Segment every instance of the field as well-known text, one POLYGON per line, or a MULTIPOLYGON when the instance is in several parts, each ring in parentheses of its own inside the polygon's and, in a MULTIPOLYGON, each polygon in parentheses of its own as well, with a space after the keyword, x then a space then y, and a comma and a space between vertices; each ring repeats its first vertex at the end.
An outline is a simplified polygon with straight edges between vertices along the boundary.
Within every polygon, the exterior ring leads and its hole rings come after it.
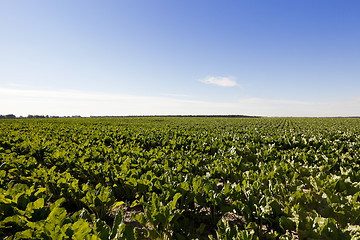
POLYGON ((143 118, 51 119, 0 120, 0 237, 8 239, 231 239, 360 239, 360 119, 335 118, 198 118, 147 117, 143 118))

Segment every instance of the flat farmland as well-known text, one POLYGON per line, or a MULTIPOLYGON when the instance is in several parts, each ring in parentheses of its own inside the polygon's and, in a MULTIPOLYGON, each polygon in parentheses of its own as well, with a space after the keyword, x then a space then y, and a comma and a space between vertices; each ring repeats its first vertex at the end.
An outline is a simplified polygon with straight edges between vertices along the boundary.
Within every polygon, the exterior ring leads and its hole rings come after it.
POLYGON ((6 239, 329 239, 360 239, 360 119, 352 118, 208 118, 186 117, 129 117, 125 118, 23 119, 0 120, 0 237, 6 239))

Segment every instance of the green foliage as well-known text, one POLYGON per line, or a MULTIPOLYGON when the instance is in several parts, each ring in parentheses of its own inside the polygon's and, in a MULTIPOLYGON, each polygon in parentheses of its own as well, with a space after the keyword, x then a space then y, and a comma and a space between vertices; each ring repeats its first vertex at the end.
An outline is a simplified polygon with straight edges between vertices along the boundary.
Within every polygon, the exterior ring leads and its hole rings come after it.
POLYGON ((237 226, 232 227, 226 220, 223 219, 218 222, 216 232, 216 238, 215 238, 211 235, 209 236, 210 240, 216 239, 221 240, 231 240, 235 239, 250 240, 257 240, 259 239, 254 229, 258 229, 256 224, 249 224, 249 225, 248 229, 241 231, 239 230, 237 226))
POLYGON ((0 238, 16 239, 274 239, 360 239, 360 137, 360 119, 282 118, 168 118, 61 119, 33 119, 0 121, 0 238))
POLYGON ((176 223, 177 219, 181 216, 182 210, 176 209, 177 202, 181 196, 181 194, 177 193, 173 196, 171 201, 167 200, 163 198, 159 198, 157 194, 153 192, 150 202, 145 202, 142 197, 139 203, 144 206, 144 215, 142 214, 133 215, 132 217, 140 223, 145 228, 146 228, 148 233, 147 236, 152 239, 173 239, 172 230, 176 223), (150 226, 146 225, 149 223, 150 226))

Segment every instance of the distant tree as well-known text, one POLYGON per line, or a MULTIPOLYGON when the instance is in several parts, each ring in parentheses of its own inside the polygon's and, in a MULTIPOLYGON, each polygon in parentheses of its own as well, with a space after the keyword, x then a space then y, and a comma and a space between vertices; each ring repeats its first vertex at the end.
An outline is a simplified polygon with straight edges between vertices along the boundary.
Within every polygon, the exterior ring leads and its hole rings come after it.
POLYGON ((7 119, 16 119, 16 116, 13 114, 8 114, 4 117, 7 119))

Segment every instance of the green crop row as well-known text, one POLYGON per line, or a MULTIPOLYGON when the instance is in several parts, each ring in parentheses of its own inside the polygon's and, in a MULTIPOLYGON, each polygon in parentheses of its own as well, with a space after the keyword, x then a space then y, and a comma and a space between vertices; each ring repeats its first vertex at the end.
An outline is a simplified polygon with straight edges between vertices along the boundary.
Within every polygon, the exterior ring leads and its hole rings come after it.
POLYGON ((149 118, 0 120, 0 237, 5 239, 283 239, 360 239, 360 119, 333 118, 190 118, 153 117, 149 118))

